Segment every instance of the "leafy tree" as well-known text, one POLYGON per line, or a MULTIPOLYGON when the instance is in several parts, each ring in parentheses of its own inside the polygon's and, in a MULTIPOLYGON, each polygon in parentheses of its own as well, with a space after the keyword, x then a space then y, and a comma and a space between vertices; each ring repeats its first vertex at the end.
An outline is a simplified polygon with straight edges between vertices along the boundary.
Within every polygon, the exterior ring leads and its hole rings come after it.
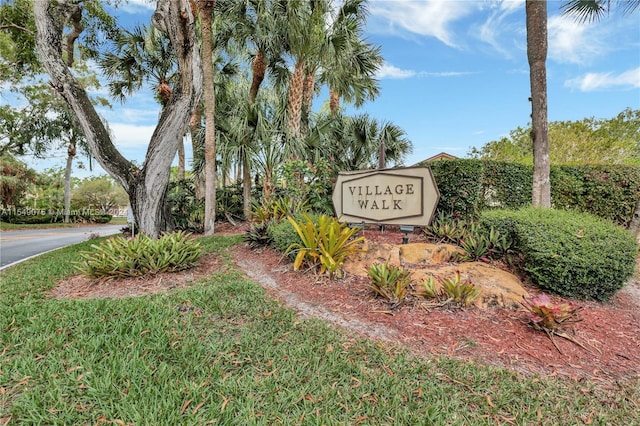
POLYGON ((21 82, 25 75, 34 75, 41 72, 41 65, 38 60, 35 48, 35 22, 31 13, 33 0, 6 0, 0 6, 0 81, 15 84, 21 82))
POLYGON ((26 191, 29 185, 35 181, 36 176, 36 172, 28 167, 25 163, 18 160, 7 152, 0 154, 0 205, 4 208, 21 205, 26 191))
POLYGON ((126 192, 111 177, 104 176, 93 177, 84 179, 73 189, 72 198, 74 207, 80 209, 88 209, 100 214, 110 214, 109 212, 126 206, 128 202, 128 198, 126 192))
MULTIPOLYGON (((195 21, 190 5, 186 0, 180 1, 159 0, 153 18, 153 25, 167 33, 178 62, 176 87, 169 103, 162 112, 156 130, 151 138, 143 167, 138 167, 126 160, 116 148, 109 133, 97 114, 86 93, 63 60, 62 44, 62 33, 65 21, 64 17, 86 4, 73 1, 34 2, 34 11, 37 27, 37 49, 41 59, 51 78, 51 83, 61 94, 73 111, 83 130, 92 154, 101 165, 128 193, 133 212, 140 231, 156 238, 167 225, 167 217, 164 207, 171 163, 176 153, 179 141, 185 131, 192 111, 199 98, 202 81, 199 53, 195 43, 195 21)), ((96 6, 95 2, 89 2, 85 5, 96 6)))
MULTIPOLYGON (((0 151, 10 151, 20 155, 30 153, 39 158, 56 145, 67 146, 67 156, 64 191, 65 213, 64 221, 69 222, 70 196, 70 181, 73 161, 79 148, 87 154, 87 148, 82 132, 70 110, 50 85, 42 81, 40 75, 42 67, 35 53, 35 23, 30 2, 17 1, 3 5, 0 10, 0 20, 4 22, 8 19, 19 17, 19 25, 9 22, 1 27, 5 48, 0 50, 3 61, 17 66, 23 73, 2 72, 9 80, 16 82, 10 89, 18 99, 26 102, 26 107, 5 105, 0 110, 0 124, 2 140, 0 151), (20 47, 32 49, 33 57, 17 51, 20 47), (20 56, 19 64, 15 64, 15 56, 20 56)), ((80 10, 76 8, 65 19, 70 29, 65 36, 66 43, 64 56, 68 66, 73 66, 79 81, 86 87, 100 87, 95 75, 83 62, 75 63, 75 43, 84 27, 80 10)), ((106 100, 93 96, 92 102, 107 104, 106 100)))
MULTIPOLYGON (((613 118, 607 119, 586 118, 579 121, 557 121, 549 123, 550 159, 555 164, 575 165, 580 164, 617 164, 640 165, 640 110, 626 109, 613 118)), ((527 164, 533 164, 533 151, 530 139, 531 128, 518 127, 510 132, 508 137, 504 137, 496 141, 491 141, 480 148, 472 148, 469 154, 471 157, 527 164)))

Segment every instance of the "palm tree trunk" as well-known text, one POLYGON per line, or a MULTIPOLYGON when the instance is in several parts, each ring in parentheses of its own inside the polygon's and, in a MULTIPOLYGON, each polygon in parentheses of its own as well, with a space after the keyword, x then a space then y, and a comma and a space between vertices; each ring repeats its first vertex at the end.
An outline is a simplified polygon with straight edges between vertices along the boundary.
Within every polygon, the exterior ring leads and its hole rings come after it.
POLYGON ((331 88, 330 89, 330 100, 329 102, 330 112, 332 115, 336 115, 339 111, 340 105, 340 97, 339 93, 331 88))
POLYGON ((249 99, 250 103, 254 102, 257 96, 260 86, 263 81, 265 77, 266 70, 267 64, 265 58, 264 52, 262 50, 258 50, 254 59, 252 67, 253 67, 252 81, 250 90, 249 99))
POLYGON ((212 24, 213 24, 213 9, 215 1, 200 0, 200 16, 201 22, 202 44, 201 49, 204 85, 205 125, 205 202, 204 235, 213 235, 214 231, 216 210, 216 156, 215 133, 215 91, 214 86, 212 24))
POLYGON ((245 217, 248 219, 250 215, 251 205, 251 192, 252 186, 251 175, 251 171, 249 161, 249 153, 245 151, 243 157, 243 165, 242 169, 243 175, 243 209, 245 217))
POLYGON ((532 111, 532 134, 534 157, 534 163, 532 200, 533 206, 544 207, 551 207, 550 184, 550 168, 548 130, 546 61, 547 53, 547 1, 533 0, 526 0, 527 53, 530 69, 530 76, 532 111))
POLYGON ((304 78, 301 111, 301 133, 303 136, 307 134, 308 130, 309 118, 311 114, 312 104, 314 95, 315 87, 315 72, 307 71, 304 78))
POLYGON ((290 81, 287 106, 287 126, 290 137, 297 138, 301 137, 301 119, 305 73, 305 61, 301 59, 297 61, 290 81))
POLYGON ((68 154, 66 162, 64 182, 64 223, 69 223, 70 219, 71 189, 71 178, 72 166, 73 160, 76 154, 76 136, 73 132, 68 148, 68 154))

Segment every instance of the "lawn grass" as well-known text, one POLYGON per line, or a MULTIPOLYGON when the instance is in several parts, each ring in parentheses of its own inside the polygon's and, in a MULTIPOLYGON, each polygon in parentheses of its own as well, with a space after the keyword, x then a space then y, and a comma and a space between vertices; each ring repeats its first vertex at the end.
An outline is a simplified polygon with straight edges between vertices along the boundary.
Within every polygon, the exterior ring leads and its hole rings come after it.
POLYGON ((220 253, 227 264, 218 272, 185 290, 150 296, 113 300, 51 300, 45 294, 57 281, 73 272, 72 262, 92 241, 52 252, 1 272, 0 291, 0 423, 10 418, 9 424, 71 424, 200 425, 205 424, 244 425, 305 424, 415 425, 576 424, 587 423, 613 425, 640 424, 640 383, 634 382, 619 383, 615 390, 590 383, 519 375, 508 370, 446 359, 417 357, 396 346, 357 338, 318 320, 299 320, 293 311, 272 300, 261 287, 244 277, 231 263, 227 249, 239 241, 238 237, 202 238, 203 248, 220 253))

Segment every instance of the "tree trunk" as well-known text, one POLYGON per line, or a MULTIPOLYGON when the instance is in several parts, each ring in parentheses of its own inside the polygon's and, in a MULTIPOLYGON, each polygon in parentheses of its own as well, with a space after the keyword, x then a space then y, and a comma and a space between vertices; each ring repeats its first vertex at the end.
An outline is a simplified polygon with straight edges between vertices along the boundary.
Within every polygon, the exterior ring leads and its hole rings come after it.
POLYGON ((340 104, 340 96, 338 92, 330 88, 330 99, 329 103, 330 111, 331 115, 335 115, 339 112, 340 104))
POLYGON ((70 219, 71 191, 71 176, 73 160, 76 154, 76 136, 74 132, 71 137, 71 139, 68 148, 68 154, 66 162, 64 182, 64 223, 69 223, 70 219))
POLYGON ((308 70, 305 72, 305 76, 303 84, 303 91, 301 111, 301 133, 303 137, 308 133, 308 129, 309 121, 311 113, 312 105, 315 89, 315 73, 308 70))
POLYGON ((178 162, 177 177, 179 181, 180 181, 184 180, 185 176, 185 154, 184 141, 182 140, 178 145, 177 156, 178 154, 178 162))
POLYGON ((252 186, 251 171, 249 161, 249 153, 245 151, 243 158, 243 168, 242 166, 243 174, 243 209, 246 220, 250 217, 251 207, 252 194, 251 192, 252 186))
POLYGON ((303 95, 304 90, 305 68, 305 64, 304 60, 298 60, 295 65, 294 72, 291 78, 289 87, 287 107, 287 127, 290 137, 295 138, 301 137, 301 119, 303 95))
POLYGON ((640 243, 640 199, 639 199, 636 205, 635 210, 630 223, 629 225, 629 229, 635 236, 637 241, 640 243))
POLYGON ((164 203, 172 162, 187 125, 189 117, 200 96, 202 81, 200 59, 195 43, 195 21, 187 0, 158 0, 152 23, 167 34, 176 53, 178 63, 177 80, 171 100, 163 110, 148 147, 143 168, 139 169, 126 160, 116 148, 108 132, 83 88, 77 82, 62 58, 62 39, 63 23, 60 19, 74 2, 61 0, 57 2, 43 1, 34 2, 34 13, 37 30, 36 45, 41 60, 51 78, 51 84, 63 97, 74 113, 84 133, 90 152, 100 164, 128 193, 136 222, 140 231, 157 238, 167 225, 167 214, 164 203))
POLYGON ((252 66, 253 70, 252 77, 252 81, 250 90, 249 99, 250 103, 254 102, 257 96, 260 86, 263 81, 265 77, 266 69, 267 65, 264 54, 263 50, 258 50, 254 59, 252 66))
POLYGON ((547 1, 535 0, 526 0, 527 55, 530 68, 531 101, 532 105, 532 138, 534 154, 534 163, 532 199, 533 205, 539 207, 551 207, 550 184, 550 169, 547 108, 547 85, 546 70, 547 44, 547 1))
POLYGON ((215 126, 215 95, 214 80, 213 57, 213 36, 212 32, 213 22, 213 8, 216 1, 200 0, 199 4, 202 40, 202 44, 201 48, 204 85, 205 127, 205 202, 204 235, 213 235, 215 227, 216 207, 216 161, 215 126))

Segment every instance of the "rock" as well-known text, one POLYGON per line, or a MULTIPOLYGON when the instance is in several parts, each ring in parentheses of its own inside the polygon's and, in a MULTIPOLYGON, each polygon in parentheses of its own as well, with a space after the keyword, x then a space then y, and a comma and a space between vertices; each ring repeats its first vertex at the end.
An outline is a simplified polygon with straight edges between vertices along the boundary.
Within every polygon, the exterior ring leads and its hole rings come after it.
POLYGON ((430 270, 429 269, 417 271, 413 273, 412 277, 415 283, 419 283, 428 278, 429 274, 440 279, 451 278, 455 275, 456 271, 460 271, 460 275, 461 281, 469 281, 478 287, 480 291, 480 296, 472 303, 479 308, 501 307, 517 309, 521 308, 520 302, 525 298, 529 296, 518 277, 513 274, 485 263, 477 262, 464 262, 464 263, 445 265, 439 268, 430 270))
POLYGON ((423 244, 419 243, 402 245, 383 244, 366 241, 363 246, 364 251, 347 259, 343 266, 344 272, 366 277, 366 269, 374 263, 383 263, 388 261, 392 264, 401 265, 411 269, 412 283, 416 286, 431 275, 440 279, 451 278, 455 275, 456 271, 460 271, 462 281, 470 281, 480 289, 480 294, 473 304, 481 308, 500 307, 521 309, 520 303, 528 294, 518 277, 511 273, 482 262, 473 262, 453 263, 449 262, 454 253, 462 251, 459 247, 447 244, 423 244))
POLYGON ((464 252, 460 247, 450 244, 438 244, 416 243, 401 245, 400 248, 400 256, 403 264, 428 265, 435 265, 449 262, 456 253, 463 254, 464 252))
POLYGON ((347 273, 362 276, 367 276, 366 269, 375 263, 384 263, 389 260, 389 264, 400 265, 400 250, 398 246, 390 244, 372 243, 366 240, 362 247, 363 252, 357 254, 349 257, 343 265, 343 270, 347 273))

